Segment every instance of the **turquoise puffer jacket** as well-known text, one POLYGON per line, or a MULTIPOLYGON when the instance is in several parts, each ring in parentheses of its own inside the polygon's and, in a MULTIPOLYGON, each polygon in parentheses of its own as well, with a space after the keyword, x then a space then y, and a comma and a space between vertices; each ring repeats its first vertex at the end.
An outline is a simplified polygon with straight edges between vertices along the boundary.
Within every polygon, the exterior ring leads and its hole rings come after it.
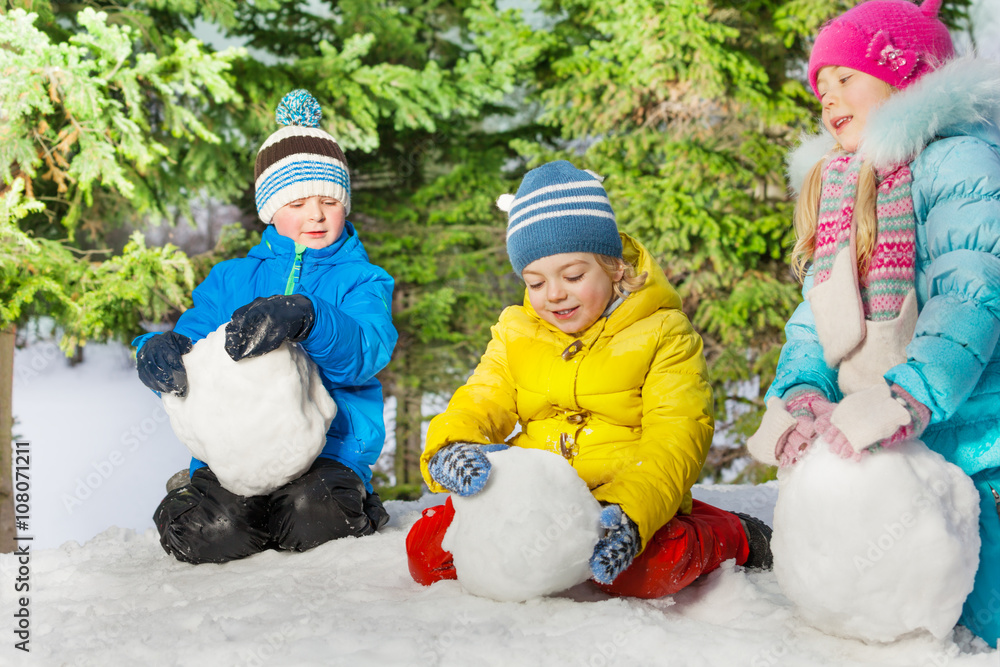
MULTIPOLYGON (((233 311, 259 297, 286 294, 302 294, 311 299, 315 310, 315 324, 301 345, 318 367, 324 385, 337 404, 338 412, 330 427, 320 456, 337 460, 356 472, 371 493, 371 469, 382 450, 385 438, 382 388, 375 374, 387 365, 398 338, 391 319, 393 280, 382 268, 371 264, 353 226, 348 222, 340 239, 326 249, 304 249, 297 255, 294 241, 277 233, 273 226, 266 227, 261 243, 251 249, 246 258, 229 260, 216 265, 192 294, 194 306, 183 313, 173 330, 198 341, 230 319, 233 311)), ((155 333, 138 337, 132 344, 141 347, 155 333)), ((206 464, 193 458, 191 471, 206 464)))
MULTIPOLYGON (((1000 466, 1000 211, 1000 133, 995 125, 982 119, 1000 117, 1000 68, 990 61, 959 59, 924 77, 919 83, 894 95, 869 118, 864 145, 865 153, 886 161, 916 155, 910 163, 913 178, 912 195, 916 218, 916 291, 920 312, 914 336, 906 349, 907 361, 890 369, 885 375, 931 409, 933 420, 921 439, 969 474, 1000 466)), ((809 302, 802 302, 789 321, 775 379, 766 395, 781 397, 792 385, 807 384, 821 388, 832 401, 841 400, 836 371, 825 364, 809 302)), ((811 157, 793 154, 790 164, 809 164, 811 157)), ((810 139, 799 151, 816 153, 818 142, 810 139)), ((812 287, 811 275, 805 282, 803 294, 812 287)))

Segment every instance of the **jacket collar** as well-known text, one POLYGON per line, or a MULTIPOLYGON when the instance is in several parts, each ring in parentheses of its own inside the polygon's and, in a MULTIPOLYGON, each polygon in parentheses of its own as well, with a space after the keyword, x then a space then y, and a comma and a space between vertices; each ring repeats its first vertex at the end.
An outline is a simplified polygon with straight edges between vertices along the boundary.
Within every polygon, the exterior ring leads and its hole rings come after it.
POLYGON ((523 305, 527 312, 543 326, 570 341, 579 338, 584 345, 589 345, 602 335, 612 335, 641 319, 650 315, 661 308, 673 308, 680 309, 682 305, 679 295, 666 279, 663 271, 649 252, 642 244, 627 234, 621 233, 624 259, 636 267, 638 274, 647 273, 647 278, 644 287, 629 295, 606 317, 599 318, 597 322, 577 336, 566 334, 541 318, 531 305, 527 289, 524 294, 523 305))
MULTIPOLYGON (((867 122, 862 147, 866 159, 871 160, 877 169, 885 169, 912 161, 935 139, 949 136, 968 135, 976 137, 1000 149, 1000 133, 997 128, 1000 117, 1000 68, 995 61, 967 56, 952 60, 904 90, 894 94, 878 109, 871 114, 867 122)), ((835 140, 825 131, 819 134, 804 136, 798 147, 789 153, 787 160, 789 182, 794 191, 798 191, 809 168, 835 147, 835 140)))
MULTIPOLYGON (((350 222, 345 222, 344 231, 336 241, 326 248, 318 249, 306 248, 304 254, 311 262, 324 263, 337 263, 354 259, 359 252, 364 256, 363 260, 367 262, 367 255, 361 245, 354 227, 350 222)), ((294 259, 296 244, 293 240, 278 233, 273 225, 268 225, 263 232, 261 242, 248 252, 248 256, 261 260, 268 259, 294 259)))

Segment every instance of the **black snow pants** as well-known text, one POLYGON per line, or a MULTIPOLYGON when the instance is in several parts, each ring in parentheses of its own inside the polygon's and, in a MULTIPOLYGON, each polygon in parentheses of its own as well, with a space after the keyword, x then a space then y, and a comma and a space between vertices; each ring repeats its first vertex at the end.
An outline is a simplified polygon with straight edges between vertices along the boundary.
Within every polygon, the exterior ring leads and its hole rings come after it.
POLYGON ((169 492, 154 512, 154 518, 164 550, 179 560, 192 563, 220 563, 242 558, 269 549, 304 551, 334 539, 371 534, 383 526, 389 517, 376 493, 367 493, 364 483, 350 468, 334 460, 319 457, 303 475, 267 495, 246 497, 233 494, 221 486, 215 474, 207 468, 196 469, 189 483, 169 492))

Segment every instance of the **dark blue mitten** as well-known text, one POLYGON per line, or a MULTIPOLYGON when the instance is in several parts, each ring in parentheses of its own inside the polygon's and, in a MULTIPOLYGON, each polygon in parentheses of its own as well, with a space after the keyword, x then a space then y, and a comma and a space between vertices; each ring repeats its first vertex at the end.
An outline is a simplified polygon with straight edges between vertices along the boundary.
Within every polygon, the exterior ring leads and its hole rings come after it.
POLYGON ((150 337, 139 350, 136 356, 138 374, 141 381, 152 390, 162 393, 171 393, 181 397, 186 396, 188 385, 186 371, 181 357, 192 349, 193 343, 187 336, 170 331, 150 337))
POLYGON ((630 565, 639 551, 641 542, 637 525, 624 513, 619 505, 608 505, 602 511, 600 519, 601 527, 606 529, 604 536, 599 539, 590 560, 590 565, 594 580, 602 584, 611 584, 618 575, 630 565))
POLYGON ((235 361, 259 356, 277 349, 285 341, 300 342, 306 339, 315 321, 315 311, 310 298, 300 294, 259 297, 235 311, 226 327, 226 339, 225 348, 230 357, 235 361))
POLYGON ((509 446, 500 444, 480 445, 469 443, 454 443, 439 450, 429 461, 429 471, 432 478, 442 486, 460 496, 470 496, 479 493, 487 482, 491 467, 486 453, 505 450, 509 446))

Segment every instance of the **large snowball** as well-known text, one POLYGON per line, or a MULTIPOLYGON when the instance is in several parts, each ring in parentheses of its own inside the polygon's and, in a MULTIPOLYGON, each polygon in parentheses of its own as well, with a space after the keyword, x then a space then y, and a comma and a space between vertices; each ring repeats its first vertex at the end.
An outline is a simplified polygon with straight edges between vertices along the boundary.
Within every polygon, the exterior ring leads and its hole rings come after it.
POLYGON ((508 450, 488 454, 492 467, 489 482, 479 494, 465 498, 453 496, 455 517, 443 541, 443 547, 452 553, 459 581, 466 590, 476 595, 504 601, 521 601, 562 591, 590 578, 589 560, 599 537, 601 507, 584 482, 564 458, 551 452, 513 447, 508 450))
POLYGON ((243 496, 267 494, 299 476, 308 469, 325 445, 325 435, 337 411, 336 405, 323 385, 313 362, 296 344, 285 344, 276 350, 258 357, 234 362, 225 351, 225 329, 225 324, 195 344, 183 358, 189 385, 187 396, 183 398, 164 393, 162 399, 175 433, 197 458, 207 463, 225 489, 243 496))
POLYGON ((775 576, 786 596, 798 606, 804 619, 827 633, 866 640, 889 641, 916 629, 926 629, 939 639, 947 636, 959 619, 964 600, 972 589, 980 545, 978 528, 979 496, 969 476, 917 440, 867 456, 860 462, 840 459, 820 440, 798 464, 779 473, 779 490, 774 516, 772 546, 775 576))

